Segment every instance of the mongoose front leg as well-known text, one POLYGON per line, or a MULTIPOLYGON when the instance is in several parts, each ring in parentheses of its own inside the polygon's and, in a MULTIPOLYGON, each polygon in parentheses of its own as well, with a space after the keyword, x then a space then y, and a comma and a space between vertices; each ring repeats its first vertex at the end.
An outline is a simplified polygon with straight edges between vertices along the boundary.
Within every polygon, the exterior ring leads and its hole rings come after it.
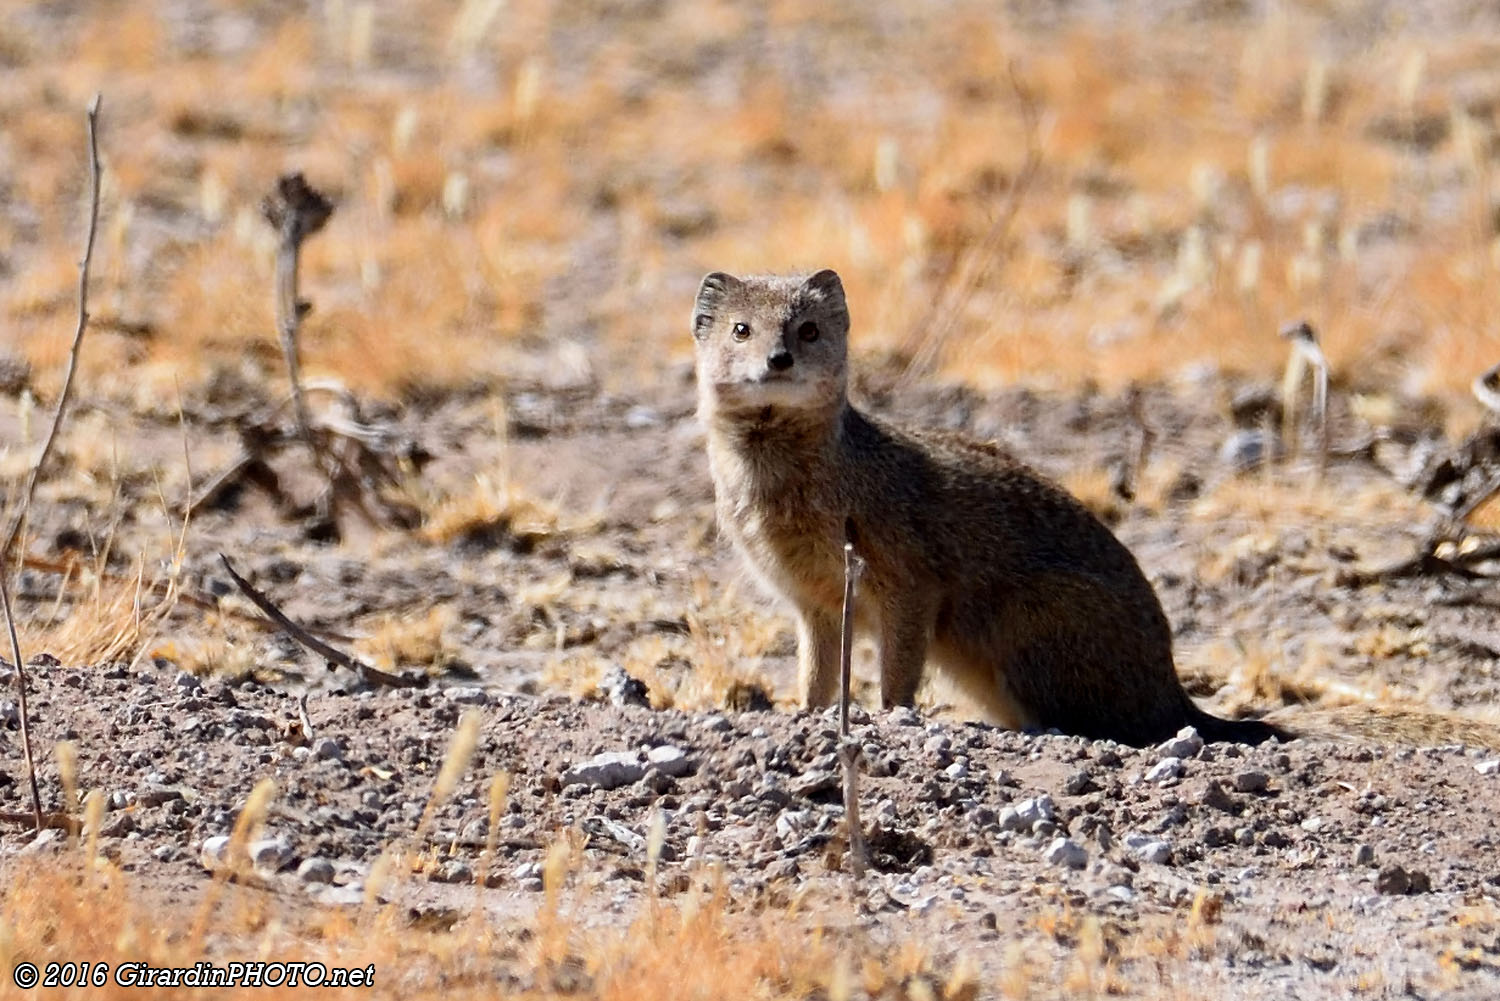
POLYGON ((917 689, 921 681, 932 630, 932 617, 926 607, 912 603, 881 610, 879 663, 882 706, 886 709, 913 705, 917 689))
POLYGON ((838 696, 840 673, 841 624, 839 618, 821 609, 803 610, 798 616, 797 627, 799 666, 799 683, 804 707, 812 709, 825 708, 833 704, 838 696))

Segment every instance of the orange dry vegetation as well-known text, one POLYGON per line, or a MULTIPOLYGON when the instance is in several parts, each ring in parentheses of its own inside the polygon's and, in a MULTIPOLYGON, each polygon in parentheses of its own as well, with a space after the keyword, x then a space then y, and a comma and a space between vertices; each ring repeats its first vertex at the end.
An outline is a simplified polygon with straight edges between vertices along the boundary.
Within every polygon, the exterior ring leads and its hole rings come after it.
POLYGON ((942 370, 987 385, 1018 380, 1057 386, 1180 377, 1204 365, 1266 373, 1284 358, 1278 326, 1305 317, 1320 331, 1339 379, 1453 398, 1500 353, 1490 159, 1496 127, 1489 45, 1456 32, 1429 37, 1326 7, 1274 7, 1264 16, 1026 22, 979 1, 947 5, 940 15, 923 5, 674 3, 658 13, 539 0, 492 3, 335 3, 295 9, 249 0, 203 11, 191 25, 173 7, 122 3, 0 14, 4 45, 0 313, 45 380, 60 368, 83 200, 83 106, 92 90, 105 92, 106 205, 94 289, 98 334, 88 353, 90 388, 147 405, 222 368, 276 373, 270 298, 271 235, 255 208, 277 173, 299 168, 340 199, 332 226, 310 244, 303 289, 316 306, 304 336, 308 369, 385 396, 550 370, 568 344, 583 343, 585 374, 626 384, 655 379, 687 354, 681 320, 701 271, 836 267, 846 276, 863 351, 900 359, 932 352, 942 370), (1009 218, 1010 191, 1031 149, 1040 165, 1009 218))
POLYGON ((710 1001, 729 996, 781 1001, 810 998, 937 999, 1094 997, 1177 998, 1193 979, 1189 960, 1215 942, 1218 898, 1201 893, 1186 913, 1151 916, 1131 933, 1064 908, 1006 928, 1000 975, 987 981, 969 956, 935 959, 932 949, 912 941, 878 943, 861 931, 822 924, 817 903, 795 898, 755 915, 738 906, 713 871, 699 871, 690 888, 669 898, 648 897, 626 919, 589 917, 590 894, 603 894, 598 876, 571 870, 561 846, 549 853, 548 890, 537 912, 524 921, 496 919, 484 911, 478 887, 473 908, 413 909, 375 904, 345 909, 293 907, 283 898, 221 882, 176 901, 151 901, 133 878, 102 859, 87 866, 72 845, 65 855, 16 872, 0 902, 0 999, 35 997, 121 999, 251 998, 312 995, 336 998, 513 998, 537 1001, 564 997, 619 1001, 658 997, 710 1001), (257 962, 374 969, 375 987, 285 990, 249 985, 213 988, 120 986, 113 977, 126 963, 138 979, 145 966, 156 970, 257 962), (20 962, 37 965, 87 962, 109 967, 106 985, 24 992, 16 988, 11 972, 20 962), (1068 945, 1059 961, 1048 954, 1059 942, 1068 945))
MULTIPOLYGON (((37 992, 17 990, 10 973, 18 963, 105 963, 111 976, 105 986, 41 991, 41 997, 140 998, 144 987, 116 984, 113 976, 126 963, 137 978, 142 967, 167 969, 236 962, 321 963, 326 969, 375 968, 375 988, 320 988, 315 994, 337 998, 595 998, 606 1001, 653 997, 719 999, 730 984, 737 995, 774 999, 816 996, 906 996, 905 985, 920 979, 933 997, 972 998, 971 973, 934 974, 923 950, 908 947, 877 959, 801 922, 734 914, 723 891, 705 886, 671 902, 651 901, 618 929, 591 928, 573 913, 574 893, 553 892, 534 920, 510 927, 487 920, 476 895, 473 914, 452 915, 427 928, 397 907, 370 906, 362 910, 307 909, 300 914, 266 895, 219 885, 168 908, 151 908, 127 875, 102 862, 91 873, 53 860, 40 870, 19 870, 0 904, 0 961, 5 969, 0 998, 35 996, 37 992)), ((151 987, 152 998, 248 998, 266 995, 268 987, 242 984, 231 988, 151 987)), ((304 985, 300 990, 269 990, 276 997, 314 993, 304 985)))

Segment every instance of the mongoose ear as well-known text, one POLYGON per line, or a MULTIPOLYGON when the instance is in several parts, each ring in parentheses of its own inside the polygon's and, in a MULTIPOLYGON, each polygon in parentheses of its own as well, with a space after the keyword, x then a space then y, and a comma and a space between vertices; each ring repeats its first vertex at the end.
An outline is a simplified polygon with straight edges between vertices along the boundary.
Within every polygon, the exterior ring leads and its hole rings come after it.
POLYGON ((714 313, 729 291, 741 284, 738 278, 723 272, 711 272, 703 278, 696 298, 693 319, 694 337, 702 338, 711 324, 714 313))
POLYGON ((804 282, 802 287, 804 294, 816 301, 840 308, 846 308, 844 290, 839 275, 831 269, 823 269, 808 277, 804 282))

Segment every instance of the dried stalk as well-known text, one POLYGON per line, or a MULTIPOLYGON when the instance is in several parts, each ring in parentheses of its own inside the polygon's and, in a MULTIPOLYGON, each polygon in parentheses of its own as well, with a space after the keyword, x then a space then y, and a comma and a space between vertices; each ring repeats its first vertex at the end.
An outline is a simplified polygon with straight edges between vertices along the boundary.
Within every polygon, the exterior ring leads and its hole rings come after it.
POLYGON ((243 594, 287 635, 306 648, 333 664, 344 667, 358 674, 366 683, 394 687, 424 687, 427 680, 388 673, 367 665, 353 657, 319 640, 308 631, 291 620, 266 596, 236 572, 227 557, 221 553, 220 558, 228 575, 243 594))
POLYGON ((417 447, 402 455, 395 434, 385 428, 368 426, 361 420, 355 396, 341 386, 334 387, 349 413, 345 416, 314 416, 309 407, 309 393, 330 388, 316 380, 305 382, 301 376, 299 337, 302 322, 312 305, 299 296, 300 248, 308 237, 324 228, 333 211, 332 201, 308 185, 300 172, 281 176, 261 204, 262 215, 278 233, 274 286, 276 323, 289 379, 292 428, 284 430, 280 415, 284 402, 259 415, 242 415, 237 421, 241 442, 240 457, 182 500, 182 510, 189 515, 204 504, 212 503, 237 484, 248 481, 266 491, 285 512, 296 507, 269 461, 288 441, 301 441, 326 484, 315 505, 317 517, 340 536, 347 526, 340 521, 346 502, 370 524, 409 526, 417 520, 414 509, 382 498, 374 510, 366 500, 366 487, 400 482, 406 461, 421 465, 417 447))
POLYGON ((845 579, 842 613, 842 638, 840 658, 840 738, 839 752, 843 781, 843 799, 848 831, 851 872, 856 881, 863 878, 867 854, 859 812, 857 779, 860 745, 850 737, 848 714, 850 699, 855 590, 857 581, 863 570, 863 561, 855 554, 856 531, 852 519, 847 519, 845 527, 846 541, 844 547, 845 579))
POLYGON ((35 829, 39 833, 44 826, 29 723, 26 669, 21 653, 7 582, 9 555, 29 511, 41 473, 52 450, 65 415, 82 343, 89 319, 87 304, 89 272, 96 235, 99 210, 100 169, 97 140, 97 119, 102 97, 97 92, 87 109, 87 127, 90 163, 90 212, 83 255, 79 263, 77 322, 62 385, 48 433, 38 454, 28 473, 18 506, 0 546, 0 604, 3 608, 10 640, 17 680, 18 706, 24 755, 32 799, 35 829))
POLYGON ((0 601, 6 620, 17 679, 18 703, 24 758, 31 792, 35 830, 39 833, 44 825, 29 725, 26 677, 5 573, 0 573, 0 601))
POLYGON ((280 239, 277 251, 275 273, 275 308, 278 331, 288 370, 294 414, 299 433, 318 464, 325 465, 323 453, 314 436, 301 384, 298 339, 302 320, 310 310, 310 304, 300 299, 298 291, 301 245, 306 238, 321 229, 332 214, 333 206, 327 198, 307 184, 300 172, 280 177, 274 191, 261 202, 262 215, 278 232, 280 239))
POLYGON ((863 562, 854 551, 856 531, 852 518, 846 520, 845 530, 844 561, 845 580, 842 604, 842 624, 840 662, 840 734, 847 738, 850 732, 848 714, 851 695, 852 655, 856 584, 863 570, 863 562))
POLYGON ((7 559, 20 533, 42 471, 53 449, 67 406, 89 317, 87 308, 88 278, 97 229, 99 206, 100 167, 97 144, 97 119, 102 97, 96 93, 87 110, 91 186, 90 213, 83 256, 79 263, 77 322, 62 385, 47 436, 39 453, 28 473, 17 510, 12 519, 0 549, 0 563, 7 559))

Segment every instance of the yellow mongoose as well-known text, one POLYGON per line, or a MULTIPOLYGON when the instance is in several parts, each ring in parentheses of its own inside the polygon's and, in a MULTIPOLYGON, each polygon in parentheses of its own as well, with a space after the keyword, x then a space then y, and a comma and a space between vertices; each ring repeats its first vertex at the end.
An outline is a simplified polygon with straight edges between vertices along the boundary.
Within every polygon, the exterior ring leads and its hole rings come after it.
POLYGON ((826 707, 837 696, 846 523, 866 564, 857 626, 877 640, 882 703, 910 705, 930 659, 1001 723, 1141 744, 1161 740, 1188 723, 1208 738, 1258 742, 1281 732, 1264 722, 1219 720, 1196 707, 1181 687, 1173 665, 1170 627, 1157 598, 1129 551, 1081 503, 998 447, 954 434, 900 429, 858 411, 847 397, 848 312, 839 275, 827 269, 804 278, 708 276, 701 283, 693 316, 700 417, 704 423, 720 524, 759 575, 796 610, 801 691, 807 707, 826 707))

